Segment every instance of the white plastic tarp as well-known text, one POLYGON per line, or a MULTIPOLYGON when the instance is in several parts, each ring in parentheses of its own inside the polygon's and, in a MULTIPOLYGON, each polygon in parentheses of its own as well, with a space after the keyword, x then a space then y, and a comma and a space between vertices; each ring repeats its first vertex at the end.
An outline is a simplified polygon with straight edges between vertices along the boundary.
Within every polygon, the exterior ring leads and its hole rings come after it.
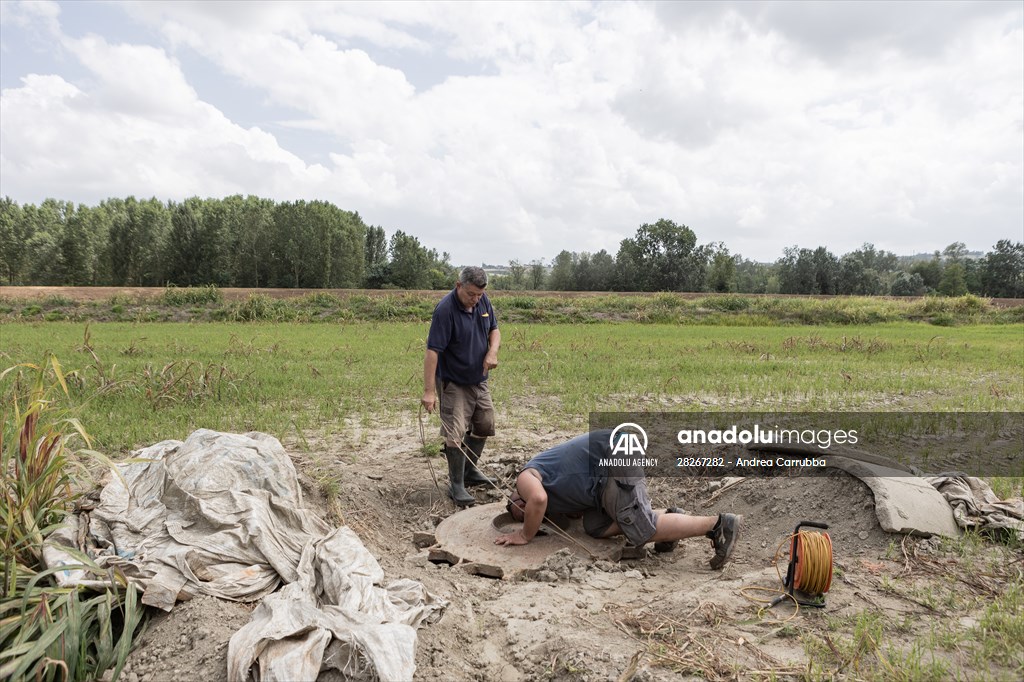
MULTIPOLYGON (((378 563, 348 527, 333 529, 305 507, 292 461, 276 438, 262 433, 231 434, 198 429, 185 441, 165 441, 136 452, 134 458, 148 460, 119 466, 120 474, 102 489, 99 506, 88 517, 71 518, 62 531, 51 537, 43 555, 50 567, 77 563, 60 545, 86 550, 102 566, 115 567, 144 589, 142 602, 169 611, 177 600, 201 594, 247 602, 262 600, 250 623, 233 636, 229 649, 229 680, 314 680, 321 669, 334 669, 350 679, 411 679, 414 671, 415 629, 440 617, 447 602, 430 594, 416 581, 399 580, 382 587, 384 575, 378 563)), ((67 571, 57 577, 66 583, 84 583, 83 574, 67 571)))
POLYGON ((925 479, 941 493, 951 506, 956 523, 965 530, 1003 530, 1015 535, 1020 540, 1024 540, 1024 500, 1019 497, 1003 500, 997 496, 986 481, 960 473, 945 473, 925 479))

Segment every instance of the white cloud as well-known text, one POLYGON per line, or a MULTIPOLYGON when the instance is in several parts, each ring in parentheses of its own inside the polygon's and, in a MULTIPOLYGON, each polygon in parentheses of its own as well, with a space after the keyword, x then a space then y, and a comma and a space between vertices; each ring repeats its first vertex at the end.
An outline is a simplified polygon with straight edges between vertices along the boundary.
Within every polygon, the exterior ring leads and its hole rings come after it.
POLYGON ((225 3, 146 2, 127 5, 134 18, 161 32, 163 45, 112 43, 98 26, 60 28, 51 6, 42 14, 91 77, 69 82, 57 75, 39 76, 3 93, 3 192, 35 202, 37 190, 81 201, 131 193, 174 198, 244 192, 279 198, 325 198, 391 230, 402 229, 463 262, 550 258, 563 249, 611 252, 642 223, 665 217, 693 227, 701 241, 719 241, 749 257, 776 258, 784 245, 827 246, 839 255, 867 241, 899 251, 939 248, 955 240, 986 249, 998 238, 1019 238, 1024 220, 1024 24, 1020 7, 1003 3, 823 3, 225 3), (261 94, 278 115, 276 125, 315 134, 327 167, 306 163, 262 128, 245 128, 200 98, 181 62, 187 53, 207 59, 210 74, 261 94), (459 73, 440 73, 420 90, 407 75, 425 64, 464 65, 459 73))
POLYGON ((244 129, 228 121, 222 113, 198 99, 175 62, 161 50, 150 46, 112 45, 92 34, 82 39, 64 39, 64 45, 92 74, 87 92, 55 75, 24 77, 22 87, 5 89, 0 100, 4 152, 0 164, 5 194, 34 196, 43 185, 46 196, 84 200, 132 194, 177 198, 251 192, 273 194, 307 184, 316 187, 329 177, 324 167, 309 166, 279 147, 271 136, 256 128, 244 129))
POLYGON ((33 30, 37 24, 43 29, 51 33, 58 31, 60 8, 58 3, 47 0, 34 0, 24 1, 17 2, 8 2, 0 3, 3 21, 25 30, 33 30))
POLYGON ((110 45, 95 34, 77 40, 65 39, 63 44, 94 76, 92 95, 97 107, 122 114, 150 118, 165 118, 169 121, 188 115, 197 100, 196 92, 186 81, 176 62, 161 49, 148 46, 132 45, 110 45))

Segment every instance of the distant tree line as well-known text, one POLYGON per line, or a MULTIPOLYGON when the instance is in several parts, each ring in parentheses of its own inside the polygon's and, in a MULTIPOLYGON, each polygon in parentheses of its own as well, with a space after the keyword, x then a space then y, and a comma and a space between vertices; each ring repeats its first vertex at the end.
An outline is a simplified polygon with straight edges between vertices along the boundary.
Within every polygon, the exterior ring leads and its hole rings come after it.
POLYGON ((190 286, 316 288, 388 288, 421 289, 451 287, 456 273, 447 256, 422 245, 417 238, 397 230, 388 241, 383 228, 365 225, 358 213, 345 211, 326 201, 276 202, 258 197, 237 195, 221 199, 191 198, 181 202, 162 202, 156 199, 111 198, 94 207, 49 198, 40 205, 20 205, 6 197, 0 201, 0 283, 14 285, 190 286))
POLYGON ((547 268, 540 260, 525 265, 515 260, 509 263, 507 273, 493 278, 495 289, 546 289, 566 291, 659 291, 917 296, 929 294, 957 296, 969 293, 997 298, 1024 298, 1024 243, 1001 240, 981 258, 969 258, 965 244, 956 241, 928 259, 902 258, 867 243, 854 251, 838 257, 825 247, 810 248, 788 247, 775 263, 758 263, 730 253, 722 242, 699 245, 692 229, 665 219, 641 226, 632 237, 621 241, 617 254, 561 251, 547 268))
MULTIPOLYGON (((277 202, 257 197, 236 195, 221 199, 190 198, 178 203, 131 197, 107 199, 95 207, 47 198, 38 206, 0 199, 0 282, 11 285, 184 286, 212 285, 227 287, 448 289, 457 275, 448 255, 426 247, 414 236, 398 230, 389 239, 381 226, 366 226, 357 212, 345 211, 326 201, 277 202)), ((963 243, 955 242, 926 260, 902 258, 868 244, 839 258, 826 248, 789 247, 775 263, 758 263, 730 253, 723 242, 700 244, 691 228, 665 219, 638 227, 634 235, 621 241, 616 254, 561 251, 549 264, 510 262, 505 274, 492 276, 490 288, 512 290, 609 291, 662 291, 915 296, 929 294, 1024 298, 1024 243, 1001 240, 981 258, 970 258, 963 243)))

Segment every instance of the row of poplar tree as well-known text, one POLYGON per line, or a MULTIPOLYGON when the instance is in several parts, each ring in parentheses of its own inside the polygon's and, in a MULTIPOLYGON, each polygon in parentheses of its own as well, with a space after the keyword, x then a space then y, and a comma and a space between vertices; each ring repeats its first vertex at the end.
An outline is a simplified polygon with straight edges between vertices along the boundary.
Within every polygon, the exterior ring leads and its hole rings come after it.
MULTIPOLYGON (((367 226, 357 212, 345 211, 326 201, 277 202, 259 197, 235 195, 222 199, 188 199, 182 202, 162 202, 156 199, 109 199, 94 207, 49 198, 38 206, 0 199, 0 282, 13 285, 116 286, 212 285, 225 287, 446 289, 457 275, 448 255, 426 247, 415 237, 398 230, 388 239, 382 226, 367 226)), ((1000 239, 984 257, 971 257, 963 243, 953 243, 930 258, 910 259, 867 245, 839 257, 826 248, 789 247, 775 263, 758 263, 730 253, 722 241, 699 245, 692 229, 664 219, 638 227, 634 235, 621 241, 616 254, 561 251, 548 265, 539 260, 527 264, 511 261, 503 274, 492 278, 492 288, 597 291, 666 291, 917 296, 932 293, 954 296, 971 293, 992 297, 1024 298, 1024 244, 1000 239)))
POLYGON ((448 256, 423 246, 417 238, 398 230, 387 241, 384 228, 366 225, 357 212, 344 211, 326 201, 277 202, 263 198, 239 195, 220 199, 188 199, 182 202, 162 202, 156 199, 115 198, 90 206, 47 198, 41 205, 19 204, 6 197, 0 201, 0 282, 13 285, 114 286, 187 286, 317 288, 449 288, 455 275, 448 256))

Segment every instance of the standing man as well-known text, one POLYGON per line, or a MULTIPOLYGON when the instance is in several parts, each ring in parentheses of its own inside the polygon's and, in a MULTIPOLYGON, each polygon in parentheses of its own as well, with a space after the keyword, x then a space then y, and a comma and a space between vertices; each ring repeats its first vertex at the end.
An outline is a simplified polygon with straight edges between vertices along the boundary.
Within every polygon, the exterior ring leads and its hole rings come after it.
POLYGON ((675 507, 657 513, 652 509, 642 468, 611 467, 601 462, 611 460, 610 430, 579 435, 532 458, 517 477, 516 490, 506 508, 514 519, 523 523, 519 530, 495 538, 495 545, 525 545, 536 535, 546 514, 582 516, 584 529, 591 537, 602 538, 623 534, 630 544, 638 547, 652 541, 657 552, 673 551, 681 539, 703 536, 711 540, 715 552, 709 563, 712 569, 721 569, 730 559, 740 534, 742 516, 727 513, 714 516, 692 516, 675 507))
POLYGON ((462 270, 454 289, 439 302, 433 312, 424 362, 424 391, 421 403, 430 414, 440 402, 441 435, 445 440, 444 450, 448 465, 450 486, 449 494, 458 507, 472 506, 476 502, 464 487, 493 483, 476 468, 487 439, 495 433, 493 407, 487 383, 488 372, 498 365, 497 355, 500 344, 500 335, 494 310, 484 292, 488 277, 482 268, 470 266, 462 270))

